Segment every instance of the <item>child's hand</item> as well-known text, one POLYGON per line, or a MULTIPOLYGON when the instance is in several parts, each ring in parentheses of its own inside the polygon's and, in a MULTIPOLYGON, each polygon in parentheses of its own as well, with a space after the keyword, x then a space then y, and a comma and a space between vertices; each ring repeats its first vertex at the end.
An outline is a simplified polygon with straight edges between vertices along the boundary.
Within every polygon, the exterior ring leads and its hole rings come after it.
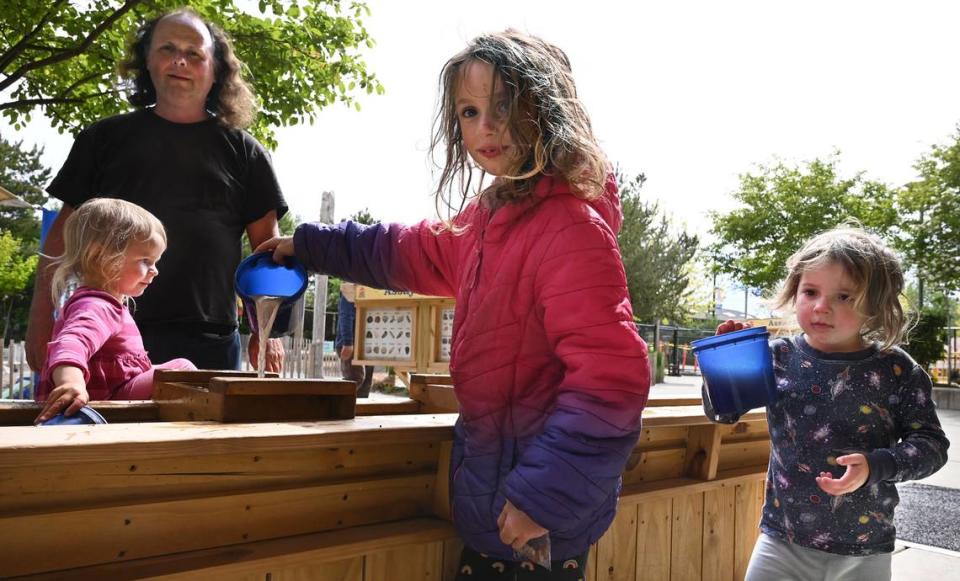
POLYGON ((846 470, 842 477, 838 479, 833 478, 832 474, 828 472, 822 472, 816 479, 818 486, 825 492, 833 496, 837 496, 855 491, 864 485, 867 481, 870 473, 868 464, 864 455, 859 453, 837 457, 836 462, 842 466, 846 466, 846 470))
MULTIPOLYGON (((45 406, 34 421, 35 425, 41 423, 53 417, 66 407, 65 416, 72 416, 88 403, 89 397, 80 370, 76 368, 71 368, 81 374, 79 380, 72 378, 62 382, 57 381, 57 387, 49 394, 45 406)), ((62 367, 55 371, 61 371, 62 367)), ((54 380, 58 379, 55 374, 54 380)))
POLYGON ((354 351, 354 346, 341 346, 340 358, 345 361, 351 359, 353 355, 354 351))
POLYGON ((718 325, 716 332, 717 335, 741 330, 743 329, 752 327, 752 323, 746 322, 739 322, 732 320, 728 320, 718 325))
POLYGON ((518 551, 531 539, 540 537, 548 533, 547 529, 543 528, 535 522, 525 513, 517 509, 508 499, 497 521, 500 532, 500 540, 505 544, 510 545, 513 549, 518 551))
POLYGON ((282 263, 286 257, 295 255, 293 237, 287 236, 285 237, 275 237, 265 241, 256 247, 255 252, 273 251, 273 258, 275 262, 282 263))

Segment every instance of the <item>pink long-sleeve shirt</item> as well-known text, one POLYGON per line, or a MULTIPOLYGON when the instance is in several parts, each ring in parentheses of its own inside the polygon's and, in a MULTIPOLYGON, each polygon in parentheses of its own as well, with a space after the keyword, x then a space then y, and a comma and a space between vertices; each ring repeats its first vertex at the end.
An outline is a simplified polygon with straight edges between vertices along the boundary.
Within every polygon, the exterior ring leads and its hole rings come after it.
POLYGON ((37 401, 44 401, 53 389, 52 374, 56 367, 64 364, 82 369, 91 401, 111 399, 112 395, 132 378, 151 369, 152 365, 143 344, 141 335, 128 309, 109 293, 88 287, 79 287, 61 309, 61 316, 54 325, 53 338, 48 345, 47 357, 36 396, 37 401))

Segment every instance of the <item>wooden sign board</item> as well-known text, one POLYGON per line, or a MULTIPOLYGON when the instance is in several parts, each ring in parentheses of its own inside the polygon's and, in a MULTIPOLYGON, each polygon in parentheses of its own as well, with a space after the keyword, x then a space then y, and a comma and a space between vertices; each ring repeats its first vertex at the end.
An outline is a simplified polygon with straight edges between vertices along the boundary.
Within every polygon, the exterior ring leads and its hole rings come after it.
POLYGON ((387 291, 358 286, 356 293, 356 320, 354 354, 354 365, 377 365, 390 366, 406 372, 447 373, 449 368, 455 301, 451 298, 415 294, 407 292, 387 291))

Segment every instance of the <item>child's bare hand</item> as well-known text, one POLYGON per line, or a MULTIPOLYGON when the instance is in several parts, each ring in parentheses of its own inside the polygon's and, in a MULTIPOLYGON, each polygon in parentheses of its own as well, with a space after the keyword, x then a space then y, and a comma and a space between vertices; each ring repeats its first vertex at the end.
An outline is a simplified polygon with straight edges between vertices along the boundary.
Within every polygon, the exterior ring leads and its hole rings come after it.
POLYGON ((741 330, 743 329, 752 327, 752 323, 746 322, 739 322, 732 320, 728 320, 718 325, 716 332, 717 335, 741 330))
POLYGON ((547 529, 543 528, 535 522, 525 513, 514 506, 508 499, 497 521, 500 532, 500 538, 503 543, 510 546, 515 550, 519 551, 529 540, 540 537, 548 533, 547 529))
POLYGON ((816 478, 817 485, 825 492, 831 495, 836 496, 852 492, 860 488, 867 482, 869 475, 869 468, 865 455, 857 453, 838 457, 835 461, 842 466, 846 466, 846 470, 841 478, 836 479, 828 472, 821 472, 820 476, 816 478))
POLYGON ((289 236, 284 237, 275 237, 265 241, 256 247, 255 252, 273 251, 273 260, 278 263, 282 263, 286 257, 293 256, 295 252, 294 247, 293 238, 289 236))
POLYGON ((89 395, 84 385, 81 381, 80 383, 65 383, 57 386, 50 394, 43 409, 34 421, 35 425, 44 422, 56 415, 65 408, 64 416, 72 416, 88 403, 89 399, 89 395))

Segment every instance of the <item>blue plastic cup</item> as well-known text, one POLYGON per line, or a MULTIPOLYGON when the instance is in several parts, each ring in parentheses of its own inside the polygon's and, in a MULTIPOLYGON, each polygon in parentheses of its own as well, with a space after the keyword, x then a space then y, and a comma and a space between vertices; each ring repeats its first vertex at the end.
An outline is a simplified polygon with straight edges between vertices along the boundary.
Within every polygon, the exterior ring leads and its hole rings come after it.
POLYGON ((107 422, 99 413, 89 406, 84 406, 76 413, 71 416, 66 416, 61 412, 40 424, 42 426, 69 425, 106 424, 107 422))
POLYGON ((272 257, 272 252, 261 252, 249 256, 240 263, 235 274, 235 289, 243 304, 244 310, 252 329, 258 329, 255 298, 263 296, 275 297, 283 299, 269 336, 275 338, 293 334, 298 321, 294 314, 295 306, 306 290, 308 282, 307 270, 294 258, 288 258, 285 264, 277 264, 272 257))
POLYGON ((700 367, 710 403, 717 414, 741 414, 755 408, 767 406, 775 400, 776 388, 768 333, 766 327, 755 327, 693 341, 691 345, 700 367))

